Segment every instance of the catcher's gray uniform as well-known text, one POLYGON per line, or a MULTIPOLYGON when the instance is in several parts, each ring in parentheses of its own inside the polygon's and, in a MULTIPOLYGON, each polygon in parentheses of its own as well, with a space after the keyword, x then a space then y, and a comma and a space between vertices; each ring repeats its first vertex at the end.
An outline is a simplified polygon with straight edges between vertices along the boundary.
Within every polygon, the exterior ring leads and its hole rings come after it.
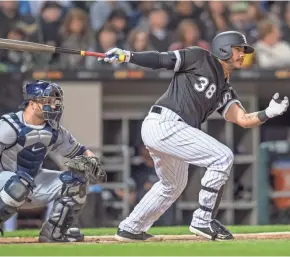
MULTIPOLYGON (((60 226, 75 215, 80 210, 86 199, 86 191, 87 183, 81 179, 68 172, 64 172, 42 169, 42 164, 48 152, 56 152, 61 155, 68 158, 72 158, 78 155, 82 155, 86 149, 79 143, 75 139, 67 130, 62 127, 57 131, 48 125, 39 126, 27 125, 23 119, 23 111, 16 113, 7 114, 3 116, 0 121, 0 190, 0 224, 8 219, 20 208, 33 208, 47 205, 50 201, 56 200, 51 213, 49 221, 54 225, 60 226), (66 212, 62 213, 66 208, 66 212)), ((72 224, 66 224, 66 230, 72 224)))

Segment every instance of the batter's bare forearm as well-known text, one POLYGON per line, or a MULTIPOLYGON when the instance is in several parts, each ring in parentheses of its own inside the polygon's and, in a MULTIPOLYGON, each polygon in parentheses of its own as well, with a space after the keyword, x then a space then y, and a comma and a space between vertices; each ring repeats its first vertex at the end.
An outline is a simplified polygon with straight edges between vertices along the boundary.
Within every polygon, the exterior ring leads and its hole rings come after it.
POLYGON ((241 121, 240 122, 242 126, 242 127, 247 128, 254 128, 259 126, 268 120, 268 118, 265 113, 265 111, 258 111, 260 112, 246 113, 241 117, 241 121))

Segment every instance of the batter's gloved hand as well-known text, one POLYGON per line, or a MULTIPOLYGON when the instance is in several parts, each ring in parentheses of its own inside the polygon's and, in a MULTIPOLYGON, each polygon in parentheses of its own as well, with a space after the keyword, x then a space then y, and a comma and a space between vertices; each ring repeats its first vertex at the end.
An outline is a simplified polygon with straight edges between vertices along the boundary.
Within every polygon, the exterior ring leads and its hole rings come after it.
POLYGON ((287 109, 289 105, 289 102, 288 97, 285 96, 283 100, 279 99, 279 93, 275 93, 272 100, 271 100, 269 105, 266 109, 265 112, 268 118, 272 118, 276 116, 282 115, 287 109))
POLYGON ((74 172, 79 175, 84 175, 86 179, 91 183, 89 184, 94 184, 102 182, 106 182, 107 177, 106 173, 103 169, 99 159, 97 157, 93 156, 87 157, 89 156, 80 155, 80 156, 73 157, 75 158, 69 160, 64 163, 68 170, 72 172, 74 172))
POLYGON ((130 51, 123 50, 118 48, 113 48, 105 53, 106 57, 104 58, 98 58, 98 61, 104 61, 112 64, 116 64, 125 62, 129 62, 130 61, 130 57, 131 55, 130 51))

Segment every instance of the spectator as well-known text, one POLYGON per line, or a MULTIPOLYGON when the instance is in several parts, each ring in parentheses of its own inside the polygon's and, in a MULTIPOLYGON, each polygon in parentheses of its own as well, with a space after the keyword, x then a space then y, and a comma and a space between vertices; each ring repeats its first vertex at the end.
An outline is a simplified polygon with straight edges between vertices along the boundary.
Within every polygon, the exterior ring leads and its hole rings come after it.
POLYGON ((283 22, 282 28, 283 40, 288 41, 286 42, 290 43, 290 4, 289 2, 286 6, 283 16, 284 19, 283 22))
MULTIPOLYGON (((82 9, 76 8, 72 8, 67 15, 61 28, 61 46, 65 48, 80 49, 87 49, 93 45, 94 45, 94 37, 92 32, 90 28, 89 19, 88 15, 82 9)), ((62 68, 72 69, 81 68, 85 67, 85 58, 81 56, 77 55, 61 55, 60 59, 62 68)))
POLYGON ((257 36, 258 38, 256 24, 257 21, 252 19, 256 19, 256 14, 254 17, 248 14, 252 14, 248 11, 253 8, 253 4, 249 9, 250 5, 248 3, 244 2, 234 2, 230 7, 230 23, 231 21, 230 28, 232 30, 236 30, 244 34, 246 37, 249 44, 252 44, 257 41, 257 36))
POLYGON ((83 10, 87 13, 87 14, 89 18, 90 5, 91 7, 92 3, 91 1, 72 1, 72 7, 77 8, 79 8, 83 10))
MULTIPOLYGON (((149 41, 149 35, 147 32, 136 29, 135 29, 130 32, 126 49, 136 52, 149 51, 155 50, 152 46, 149 41)), ((140 69, 142 68, 132 63, 128 63, 127 66, 131 68, 136 68, 140 69)))
POLYGON ((198 27, 195 23, 190 20, 183 20, 179 25, 177 29, 177 33, 178 41, 170 45, 169 50, 173 51, 176 50, 192 46, 198 46, 203 48, 209 50, 209 45, 206 41, 200 40, 200 32, 198 27))
POLYGON ((111 26, 115 31, 117 35, 117 45, 121 47, 123 47, 126 39, 127 25, 127 17, 125 12, 121 9, 117 9, 113 11, 112 12, 108 20, 107 25, 111 26))
POLYGON ((0 21, 1 25, 0 32, 0 37, 5 38, 7 37, 8 33, 12 28, 17 26, 17 27, 22 29, 23 31, 24 29, 26 33, 32 34, 36 32, 37 28, 37 26, 35 20, 32 16, 26 15, 20 15, 18 12, 18 1, 0 1, 0 21))
POLYGON ((265 12, 262 8, 259 2, 249 2, 248 5, 248 17, 249 21, 253 24, 255 24, 260 21, 264 19, 266 15, 265 12))
POLYGON ((128 37, 128 50, 138 52, 145 51, 149 51, 154 50, 149 41, 149 35, 147 32, 135 29, 131 31, 128 37))
POLYGON ((149 32, 149 39, 152 45, 156 50, 161 52, 163 51, 167 51, 167 50, 172 42, 171 33, 166 29, 168 22, 169 18, 167 12, 163 9, 156 9, 152 10, 149 16, 149 21, 150 25, 149 32))
MULTIPOLYGON (((133 29, 137 25, 139 21, 143 16, 143 15, 140 8, 142 1, 129 1, 127 2, 131 5, 132 11, 132 12, 128 20, 128 24, 127 26, 129 30, 133 29)), ((148 2, 150 1, 145 1, 148 2)))
MULTIPOLYGON (((62 6, 58 3, 54 1, 48 1, 43 4, 41 11, 41 16, 39 17, 40 31, 38 41, 42 43, 54 46, 60 46, 61 40, 60 36, 59 29, 62 23, 64 10, 62 6)), ((45 61, 49 63, 49 64, 53 65, 58 63, 59 55, 55 54, 51 55, 51 56, 46 54, 46 55, 41 56, 47 60, 45 61)))
POLYGON ((290 47, 288 43, 280 40, 280 35, 281 37, 279 26, 269 20, 263 20, 258 24, 259 40, 255 45, 256 57, 259 67, 264 68, 274 68, 289 67, 290 63, 290 47))
POLYGON ((178 1, 175 3, 175 7, 170 15, 170 21, 168 27, 168 28, 172 30, 176 30, 178 26, 179 23, 184 20, 187 19, 194 21, 198 20, 199 17, 202 11, 202 9, 197 7, 193 1, 178 1))
POLYGON ((135 28, 139 30, 149 31, 150 24, 149 23, 148 19, 150 12, 154 9, 155 3, 156 2, 150 1, 140 1, 138 6, 138 10, 134 17, 135 21, 134 23, 136 27, 135 28))
POLYGON ((283 16, 283 10, 285 10, 287 5, 288 1, 268 1, 267 12, 268 10, 267 17, 267 18, 272 20, 276 22, 280 21, 282 16, 283 16))
MULTIPOLYGON (((117 35, 115 31, 112 27, 106 27, 102 29, 98 35, 96 44, 89 49, 91 51, 101 52, 105 52, 115 47, 117 47, 117 35)), ((98 59, 94 57, 87 57, 86 60, 86 64, 85 64, 87 69, 95 69, 96 67, 103 66, 107 66, 109 67, 113 65, 102 62, 102 63, 96 60, 98 59)), ((114 64, 113 66, 119 66, 118 64, 114 64)))
MULTIPOLYGON (((23 14, 28 14, 33 16, 34 17, 38 17, 40 14, 42 10, 42 6, 49 1, 43 0, 36 0, 38 1, 30 0, 23 0, 19 1, 19 12, 23 14)), ((70 8, 74 2, 73 2, 69 0, 61 0, 57 1, 54 2, 56 2, 66 9, 70 8)))
MULTIPOLYGON (((4 65, 6 71, 23 71, 23 72, 32 67, 32 58, 30 53, 10 50, 11 51, 4 50, 0 50, 0 62, 2 66, 2 70, 4 65)), ((26 36, 25 32, 22 29, 15 27, 8 32, 7 39, 18 40, 25 40, 26 36)))
POLYGON ((43 4, 40 18, 41 36, 42 40, 41 41, 46 44, 57 46, 59 47, 61 39, 60 41, 59 27, 61 26, 62 22, 63 15, 63 10, 62 6, 58 3, 53 1, 48 1, 43 4))
POLYGON ((211 42, 214 37, 217 33, 222 32, 228 30, 229 26, 229 22, 227 18, 228 16, 228 11, 226 7, 226 3, 225 2, 217 1, 210 1, 205 4, 205 11, 203 11, 200 15, 199 22, 201 34, 201 38, 207 42, 211 42))
MULTIPOLYGON (((255 25, 265 17, 264 12, 259 2, 250 2, 248 3, 247 14, 247 18, 249 33, 251 35, 247 35, 248 39, 252 41, 251 44, 255 43, 257 41, 258 35, 257 25, 255 25)), ((255 53, 251 53, 253 54, 246 54, 244 57, 243 68, 249 68, 253 66, 255 61, 255 53)))
POLYGON ((91 5, 90 10, 90 15, 91 23, 92 27, 95 32, 99 32, 103 27, 107 21, 114 9, 121 9, 125 12, 127 16, 131 16, 132 12, 132 9, 130 5, 125 1, 112 1, 106 0, 108 1, 96 1, 91 5))

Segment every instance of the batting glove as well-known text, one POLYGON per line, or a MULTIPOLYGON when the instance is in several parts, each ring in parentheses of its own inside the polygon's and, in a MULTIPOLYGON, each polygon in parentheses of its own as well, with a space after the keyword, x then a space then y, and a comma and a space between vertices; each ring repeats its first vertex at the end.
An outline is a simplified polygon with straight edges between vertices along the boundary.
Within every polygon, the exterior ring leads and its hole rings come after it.
POLYGON ((131 55, 130 51, 123 50, 118 48, 113 48, 105 53, 106 57, 104 58, 98 58, 98 61, 104 61, 112 64, 116 64, 125 62, 129 62, 130 60, 130 55, 131 55))
POLYGON ((279 93, 275 93, 272 100, 271 100, 269 105, 266 109, 265 112, 268 118, 272 118, 276 116, 281 115, 286 111, 289 105, 289 102, 288 97, 285 96, 283 100, 280 100, 279 97, 279 93))

